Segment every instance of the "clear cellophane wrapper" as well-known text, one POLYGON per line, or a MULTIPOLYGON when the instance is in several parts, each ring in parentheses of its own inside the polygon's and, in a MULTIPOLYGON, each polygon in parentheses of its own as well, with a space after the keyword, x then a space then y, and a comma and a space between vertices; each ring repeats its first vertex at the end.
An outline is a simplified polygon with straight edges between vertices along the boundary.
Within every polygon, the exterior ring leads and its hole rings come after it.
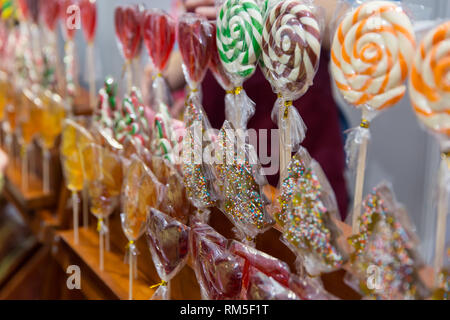
POLYGON ((155 267, 159 276, 163 283, 157 290, 152 299, 170 300, 170 281, 185 265, 187 261, 189 252, 189 238, 190 228, 164 213, 155 209, 150 209, 148 217, 148 222, 146 231, 148 243, 155 267))
POLYGON ((272 114, 272 118, 281 131, 281 143, 295 152, 305 137, 306 127, 297 109, 293 106, 293 102, 303 96, 312 84, 319 65, 323 30, 324 26, 324 16, 322 8, 318 7, 312 0, 298 0, 278 1, 274 0, 267 3, 267 10, 262 37, 262 50, 261 67, 266 78, 270 83, 274 91, 278 96, 272 114))
POLYGON ((186 189, 183 182, 183 178, 178 171, 167 159, 153 155, 150 159, 149 164, 159 181, 165 186, 165 191, 161 205, 161 210, 182 223, 187 224, 189 219, 189 216, 193 209, 190 205, 189 201, 187 197, 186 189))
POLYGON ((242 282, 241 299, 248 300, 298 300, 299 298, 295 292, 290 287, 291 272, 287 264, 277 259, 240 242, 232 241, 229 248, 231 253, 244 259, 245 261, 244 277, 242 282))
POLYGON ((281 188, 281 195, 278 201, 281 207, 276 216, 283 226, 283 240, 298 256, 298 267, 300 272, 306 271, 308 275, 313 276, 339 269, 347 260, 347 255, 337 242, 340 232, 335 223, 338 219, 338 208, 334 193, 321 167, 302 147, 293 158, 288 168, 288 174, 281 188))
POLYGON ((190 242, 191 254, 194 265, 194 270, 201 289, 202 300, 237 300, 240 298, 245 261, 240 257, 231 254, 227 248, 228 240, 219 234, 209 226, 194 218, 191 224, 191 231, 190 242))
POLYGON ((382 183, 371 192, 364 200, 363 213, 360 218, 360 233, 348 239, 354 250, 350 256, 351 265, 355 276, 347 276, 346 282, 358 290, 365 297, 371 299, 423 299, 429 297, 429 292, 419 275, 419 271, 423 263, 416 249, 419 243, 405 209, 395 201, 395 196, 390 185, 386 183, 382 183))
MULTIPOLYGON (((131 162, 126 171, 123 185, 121 198, 122 210, 121 218, 122 228, 129 242, 127 253, 137 257, 138 252, 134 244, 135 241, 139 239, 145 230, 148 211, 151 208, 159 209, 162 202, 165 191, 165 187, 160 183, 149 169, 137 155, 131 156, 131 162)), ((125 261, 129 261, 126 256, 125 261)))
POLYGON ((203 155, 203 151, 209 139, 211 141, 212 137, 209 135, 211 127, 206 115, 197 98, 192 100, 187 106, 184 117, 184 121, 186 126, 186 134, 182 142, 182 152, 181 150, 182 161, 181 168, 188 197, 194 206, 198 209, 197 212, 207 220, 209 213, 208 208, 213 206, 217 200, 217 196, 214 191, 213 183, 214 179, 210 167, 204 162, 203 155))
POLYGON ((167 84, 162 75, 162 73, 166 66, 175 42, 176 24, 174 20, 169 14, 162 10, 158 9, 150 9, 145 11, 144 19, 142 29, 144 42, 148 50, 155 72, 154 72, 152 85, 154 96, 154 101, 155 110, 158 110, 159 103, 169 104, 170 100, 167 93, 169 92, 167 84))
POLYGON ((275 223, 265 209, 266 204, 263 196, 262 187, 268 183, 262 173, 262 168, 255 151, 252 145, 246 143, 247 137, 244 130, 234 130, 233 126, 226 120, 216 139, 217 145, 213 168, 213 172, 215 177, 215 184, 220 200, 220 208, 235 226, 238 237, 244 241, 252 242, 257 235, 264 232, 275 223))

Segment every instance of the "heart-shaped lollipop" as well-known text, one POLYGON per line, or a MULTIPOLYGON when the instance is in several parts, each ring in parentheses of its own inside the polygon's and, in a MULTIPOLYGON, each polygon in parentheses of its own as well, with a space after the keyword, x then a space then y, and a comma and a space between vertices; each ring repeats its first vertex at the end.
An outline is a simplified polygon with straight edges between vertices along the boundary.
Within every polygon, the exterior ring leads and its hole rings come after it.
POLYGON ((142 36, 141 23, 141 14, 138 6, 128 6, 126 7, 117 7, 115 13, 115 22, 116 34, 121 45, 122 52, 126 60, 131 60, 136 57, 141 47, 142 36))
POLYGON ((30 17, 30 13, 28 5, 28 1, 26 0, 18 0, 18 4, 20 9, 20 11, 22 15, 25 19, 29 19, 30 17))
POLYGON ((74 15, 75 13, 70 9, 77 5, 76 4, 75 0, 61 0, 60 5, 60 16, 62 24, 63 33, 67 41, 68 40, 73 40, 74 37, 76 33, 77 27, 75 23, 76 18, 74 15))
POLYGON ((97 22, 97 13, 96 0, 81 0, 80 3, 81 19, 83 30, 86 39, 90 44, 94 41, 97 22))
POLYGON ((152 9, 146 11, 143 23, 143 37, 150 56, 156 68, 160 71, 164 70, 175 42, 175 22, 171 16, 162 10, 156 9, 152 9))
POLYGON ((57 0, 47 0, 42 2, 42 6, 41 7, 43 20, 48 29, 53 32, 56 28, 59 17, 60 7, 60 2, 57 0))
POLYGON ((149 222, 147 232, 148 238, 148 242, 159 276, 164 279, 170 278, 174 275, 183 267, 188 255, 189 232, 190 228, 165 214, 155 209, 151 209, 148 219, 149 222))
POLYGON ((212 49, 212 43, 213 39, 212 34, 213 31, 211 25, 206 18, 196 14, 187 13, 180 17, 178 25, 178 40, 183 61, 190 80, 193 84, 197 85, 201 83, 206 73, 208 64, 210 60, 212 49))

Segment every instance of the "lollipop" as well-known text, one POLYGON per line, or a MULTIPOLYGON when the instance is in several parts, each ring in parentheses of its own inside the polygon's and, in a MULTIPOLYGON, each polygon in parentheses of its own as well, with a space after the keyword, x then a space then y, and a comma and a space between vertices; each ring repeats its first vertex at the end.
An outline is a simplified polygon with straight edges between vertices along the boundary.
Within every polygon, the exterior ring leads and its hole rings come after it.
POLYGON ((227 248, 228 241, 208 225, 199 222, 194 219, 191 227, 190 244, 191 253, 194 264, 194 270, 201 289, 202 298, 212 300, 235 300, 240 298, 245 265, 245 260, 242 258, 229 252, 227 248))
POLYGON ((278 126, 281 130, 280 137, 280 181, 284 180, 292 152, 296 150, 305 137, 305 126, 296 108, 292 106, 292 101, 301 97, 312 84, 319 62, 321 46, 320 25, 314 13, 314 9, 297 0, 282 1, 270 9, 263 29, 262 46, 262 59, 264 63, 264 73, 278 96, 272 117, 278 122, 278 126))
POLYGON ((115 25, 116 35, 119 41, 119 46, 126 61, 124 70, 126 71, 127 83, 127 91, 130 91, 133 84, 133 77, 131 65, 133 59, 137 58, 142 42, 142 18, 138 6, 132 6, 122 7, 118 6, 115 11, 115 25))
POLYGON ((160 200, 163 189, 162 185, 158 182, 152 173, 138 157, 133 156, 124 179, 122 194, 123 213, 121 215, 122 228, 128 240, 126 260, 129 264, 129 299, 131 300, 133 296, 133 275, 137 278, 137 258, 138 252, 135 243, 145 231, 146 221, 149 208, 159 208, 160 200))
POLYGON ((152 61, 156 69, 156 74, 154 77, 153 88, 156 93, 156 104, 159 105, 160 101, 167 104, 169 100, 166 96, 167 89, 167 85, 162 77, 162 73, 168 61, 175 42, 175 22, 170 15, 161 10, 156 9, 152 9, 146 11, 142 28, 144 41, 152 61))
POLYGON ((222 200, 222 209, 230 220, 237 227, 240 238, 253 242, 257 234, 265 231, 274 223, 265 210, 261 190, 261 185, 265 183, 259 173, 260 167, 256 160, 255 150, 249 145, 234 141, 234 136, 230 135, 233 131, 232 125, 226 120, 218 136, 218 142, 217 153, 221 158, 216 159, 215 174, 217 178, 217 182, 220 186, 219 190, 222 200))
POLYGON ((153 299, 161 298, 167 301, 170 297, 170 280, 185 266, 189 252, 189 238, 190 228, 165 214, 155 209, 151 209, 149 213, 147 235, 148 243, 158 275, 163 280, 158 289, 152 298, 153 299))
POLYGON ((446 22, 436 27, 428 33, 422 40, 414 58, 412 69, 409 79, 409 85, 410 99, 415 112, 420 122, 436 136, 440 144, 441 154, 441 166, 439 176, 439 183, 438 214, 436 232, 435 260, 434 264, 435 270, 435 279, 439 278, 438 275, 443 266, 443 259, 445 248, 445 233, 447 224, 448 206, 448 192, 450 184, 450 172, 449 149, 448 145, 450 134, 450 105, 449 100, 450 96, 449 69, 450 64, 449 51, 450 22, 446 22))
POLYGON ((78 73, 76 61, 76 45, 74 39, 77 30, 76 23, 76 19, 73 14, 73 9, 75 5, 75 0, 61 0, 60 13, 63 33, 65 38, 65 47, 64 45, 65 52, 63 60, 65 64, 66 97, 68 105, 72 108, 74 98, 76 93, 77 87, 77 83, 78 73), (68 21, 68 12, 72 13, 71 20, 68 21))
POLYGON ((400 6, 391 2, 385 1, 372 1, 363 4, 344 17, 337 29, 332 43, 331 56, 331 71, 337 87, 347 102, 356 107, 362 109, 362 119, 360 127, 352 131, 348 138, 346 147, 348 159, 352 166, 358 153, 358 159, 353 216, 353 232, 356 233, 357 221, 360 214, 363 189, 367 146, 370 135, 369 129, 371 120, 375 117, 376 112, 391 107, 399 101, 404 95, 406 88, 404 84, 410 68, 415 45, 415 38, 411 22, 400 6))
POLYGON ((450 105, 448 102, 450 95, 450 86, 448 82, 448 70, 449 63, 448 53, 450 48, 448 41, 450 34, 450 21, 440 25, 428 33, 422 41, 418 50, 415 56, 409 80, 409 85, 411 102, 416 113, 420 121, 428 128, 434 132, 450 136, 450 120, 449 111, 450 105))
POLYGON ((245 128, 248 120, 255 113, 254 104, 248 97, 243 89, 243 82, 253 74, 256 69, 257 63, 261 54, 261 48, 263 25, 263 10, 255 0, 228 0, 221 6, 217 21, 217 46, 220 58, 226 71, 230 74, 234 87, 234 93, 236 97, 234 125, 237 128, 245 128))
POLYGON ((381 184, 368 195, 364 202, 364 213, 361 217, 361 233, 349 239, 356 249, 351 256, 352 265, 359 278, 362 293, 371 297, 386 299, 421 299, 428 296, 428 291, 422 282, 418 273, 421 264, 418 254, 415 249, 418 244, 418 239, 411 230, 410 223, 405 210, 395 202, 395 198, 392 190, 387 184, 381 184), (372 265, 378 269, 376 287, 368 278, 367 268, 372 265))
POLYGON ((211 56, 212 44, 212 33, 213 31, 208 21, 202 16, 188 13, 181 16, 178 25, 178 39, 180 47, 180 51, 183 61, 183 68, 187 82, 190 87, 191 94, 197 92, 198 92, 200 84, 203 80, 206 73, 208 64, 211 56))
POLYGON ((333 220, 337 211, 336 201, 331 188, 319 164, 310 158, 307 153, 303 152, 296 155, 291 165, 292 177, 287 179, 283 185, 284 188, 289 187, 289 179, 293 179, 296 184, 292 190, 292 194, 283 195, 280 201, 283 205, 284 211, 284 220, 283 237, 292 249, 299 255, 299 259, 309 275, 315 275, 337 269, 345 263, 346 257, 343 251, 337 243, 337 239, 340 235, 333 220), (282 201, 291 200, 284 204, 282 201))
POLYGON ((95 67, 94 44, 95 34, 97 22, 97 15, 96 0, 81 0, 80 2, 81 20, 84 33, 86 39, 88 44, 87 47, 87 53, 89 76, 90 104, 92 109, 96 108, 95 107, 95 94, 96 90, 95 85, 95 67))

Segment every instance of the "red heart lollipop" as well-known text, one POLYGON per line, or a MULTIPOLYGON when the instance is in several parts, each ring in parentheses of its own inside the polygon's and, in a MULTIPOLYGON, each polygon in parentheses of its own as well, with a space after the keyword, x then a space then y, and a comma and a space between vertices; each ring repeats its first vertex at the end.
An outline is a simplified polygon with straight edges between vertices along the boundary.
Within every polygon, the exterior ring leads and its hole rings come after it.
POLYGON ((42 2, 42 9, 41 7, 42 12, 43 20, 48 29, 53 32, 55 31, 59 17, 60 8, 60 4, 59 0, 47 0, 42 2))
POLYGON ((229 77, 224 68, 219 55, 217 47, 216 38, 216 24, 211 22, 212 32, 212 41, 211 56, 209 64, 209 67, 213 73, 217 80, 222 86, 225 90, 233 87, 232 83, 229 77))
POLYGON ((30 18, 30 14, 28 6, 28 1, 26 0, 18 0, 18 4, 21 12, 24 18, 27 20, 30 18))
POLYGON ((178 40, 183 61, 189 75, 190 81, 197 85, 202 81, 206 73, 212 50, 212 28, 207 19, 199 15, 190 13, 186 13, 181 16, 178 25, 178 40))
POLYGON ((82 25, 85 37, 88 42, 91 43, 94 41, 95 34, 97 22, 97 13, 96 0, 80 0, 81 19, 82 25))
POLYGON ((123 14, 124 10, 122 7, 118 6, 119 7, 116 7, 114 16, 115 28, 116 36, 121 44, 122 39, 123 23, 123 14))
POLYGON ((166 281, 173 276, 183 267, 188 255, 189 233, 190 228, 165 214, 157 210, 152 208, 149 215, 149 222, 147 231, 148 241, 159 276, 164 278, 166 281))
POLYGON ((39 22, 39 13, 42 0, 27 0, 27 4, 30 18, 32 19, 33 23, 38 24, 39 22))
POLYGON ((145 12, 143 26, 143 38, 148 50, 148 52, 156 68, 160 71, 164 70, 175 42, 175 23, 171 16, 162 10, 156 9, 152 9, 145 12))
POLYGON ((195 267, 195 271, 197 279, 201 285, 203 294, 205 298, 217 300, 220 299, 238 299, 240 295, 245 261, 240 257, 234 255, 229 252, 226 247, 227 243, 226 239, 209 226, 195 221, 191 231, 190 245, 195 267))
POLYGON ((142 36, 141 27, 141 22, 142 18, 138 6, 129 6, 124 8, 118 7, 116 10, 115 14, 116 34, 121 44, 122 52, 126 60, 131 60, 137 56, 141 47, 142 36))
POLYGON ((76 33, 77 27, 75 24, 76 16, 75 17, 76 13, 74 10, 69 10, 70 7, 70 9, 75 8, 76 4, 75 0, 61 0, 60 10, 60 14, 61 20, 63 27, 64 35, 67 40, 73 40, 74 37, 76 33))

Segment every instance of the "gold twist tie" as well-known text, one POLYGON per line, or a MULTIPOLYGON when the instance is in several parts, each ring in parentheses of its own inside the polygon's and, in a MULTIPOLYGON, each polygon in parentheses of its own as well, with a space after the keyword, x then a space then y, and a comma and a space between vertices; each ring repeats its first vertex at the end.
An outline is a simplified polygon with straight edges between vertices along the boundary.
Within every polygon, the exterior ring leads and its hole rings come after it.
POLYGON ((133 242, 135 241, 131 240, 127 243, 126 248, 126 249, 130 249, 130 247, 135 243, 133 242))
POLYGON ((234 89, 233 91, 234 95, 238 95, 242 92, 243 88, 244 87, 240 86, 235 88, 234 89))
POLYGON ((168 284, 169 283, 163 280, 159 283, 151 286, 150 285, 150 289, 158 288, 162 286, 167 286, 168 284))
POLYGON ((97 232, 101 232, 102 227, 103 223, 103 218, 99 218, 98 220, 97 227, 97 232))
POLYGON ((360 125, 361 128, 368 129, 370 128, 370 121, 365 119, 362 119, 360 125))
POLYGON ((157 73, 157 74, 152 76, 152 80, 154 80, 158 78, 161 78, 162 77, 162 73, 157 73))

